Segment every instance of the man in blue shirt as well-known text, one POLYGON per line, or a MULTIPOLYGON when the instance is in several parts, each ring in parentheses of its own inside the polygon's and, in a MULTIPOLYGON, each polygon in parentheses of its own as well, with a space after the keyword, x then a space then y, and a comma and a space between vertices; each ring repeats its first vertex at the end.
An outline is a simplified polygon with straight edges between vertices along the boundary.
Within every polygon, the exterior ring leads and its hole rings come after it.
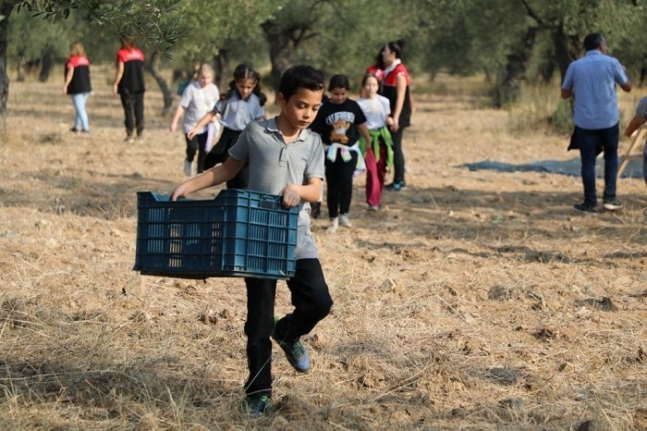
POLYGON ((616 83, 626 92, 631 91, 631 85, 623 67, 617 59, 607 55, 607 45, 602 33, 591 33, 584 38, 585 56, 571 63, 568 68, 561 89, 561 97, 565 99, 574 96, 574 109, 575 137, 580 149, 581 161, 581 173, 584 189, 584 202, 573 205, 576 210, 595 214, 597 203, 595 177, 595 165, 599 147, 603 150, 605 163, 605 186, 603 196, 603 207, 607 210, 614 211, 622 208, 622 204, 616 199, 616 179, 618 166, 619 112, 615 87, 616 83))

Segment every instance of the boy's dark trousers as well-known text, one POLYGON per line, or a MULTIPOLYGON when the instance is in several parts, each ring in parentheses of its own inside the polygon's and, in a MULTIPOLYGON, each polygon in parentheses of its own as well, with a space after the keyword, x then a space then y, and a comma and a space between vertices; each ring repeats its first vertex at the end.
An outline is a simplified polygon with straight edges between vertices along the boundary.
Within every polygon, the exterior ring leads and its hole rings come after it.
POLYGON ((326 158, 325 172, 327 185, 327 203, 330 218, 334 218, 340 214, 349 214, 352 197, 353 175, 357 167, 358 153, 352 150, 350 153, 352 157, 348 162, 343 161, 341 154, 338 154, 336 160, 332 162, 326 158))
MULTIPOLYGON (((272 390, 271 362, 272 352, 272 342, 270 338, 274 327, 274 307, 277 280, 245 278, 247 293, 247 320, 245 324, 245 333, 248 338, 247 349, 249 376, 245 384, 245 394, 259 394, 271 396, 272 390)), ((293 312, 283 317, 276 325, 276 337, 281 340, 295 341, 312 330, 318 322, 328 315, 333 303, 326 284, 319 259, 301 259, 296 261, 296 274, 286 282, 291 292, 291 301, 295 308, 293 312)))
POLYGON ((134 130, 136 129, 137 135, 141 135, 144 129, 144 92, 131 93, 125 89, 120 92, 121 100, 125 116, 125 126, 128 136, 132 136, 134 130))

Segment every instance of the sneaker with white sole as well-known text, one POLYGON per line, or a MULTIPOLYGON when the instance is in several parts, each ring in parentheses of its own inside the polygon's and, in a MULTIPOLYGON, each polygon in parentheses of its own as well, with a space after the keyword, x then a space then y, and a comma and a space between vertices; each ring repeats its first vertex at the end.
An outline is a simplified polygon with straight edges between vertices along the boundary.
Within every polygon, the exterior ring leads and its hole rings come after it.
POLYGON ((192 174, 192 162, 185 160, 184 163, 184 172, 185 176, 191 176, 192 174))
POLYGON ((606 199, 608 200, 604 200, 603 207, 606 210, 610 211, 614 211, 619 210, 623 208, 623 204, 617 200, 615 199, 606 199))
POLYGON ((339 225, 350 228, 352 225, 351 221, 349 219, 348 214, 341 214, 339 217, 339 225))
POLYGON ((327 229, 326 228, 327 232, 331 232, 332 233, 336 232, 339 226, 339 219, 336 217, 330 219, 330 223, 327 229))

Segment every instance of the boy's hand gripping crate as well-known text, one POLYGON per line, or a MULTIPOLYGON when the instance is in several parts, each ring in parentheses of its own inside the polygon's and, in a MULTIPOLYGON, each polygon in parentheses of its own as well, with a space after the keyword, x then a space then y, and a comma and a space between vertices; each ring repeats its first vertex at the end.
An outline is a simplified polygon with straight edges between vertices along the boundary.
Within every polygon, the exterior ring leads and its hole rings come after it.
POLYGON ((221 191, 214 200, 197 200, 181 199, 172 203, 169 197, 148 192, 138 192, 138 218, 135 269, 143 275, 151 275, 198 279, 210 277, 252 277, 276 279, 288 279, 294 275, 296 264, 294 258, 297 236, 297 228, 299 207, 288 209, 281 207, 281 196, 245 190, 230 189, 221 191))

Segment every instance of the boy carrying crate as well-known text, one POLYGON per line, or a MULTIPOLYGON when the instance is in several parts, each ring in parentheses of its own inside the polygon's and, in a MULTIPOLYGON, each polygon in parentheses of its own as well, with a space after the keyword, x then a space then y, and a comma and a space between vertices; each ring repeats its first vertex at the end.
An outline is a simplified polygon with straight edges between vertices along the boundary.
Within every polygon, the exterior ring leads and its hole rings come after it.
POLYGON ((170 195, 173 200, 232 179, 249 162, 249 190, 281 195, 283 206, 290 208, 306 202, 299 214, 297 238, 295 275, 287 281, 295 311, 279 319, 274 317, 276 279, 245 278, 247 293, 247 319, 245 325, 249 374, 245 387, 244 413, 258 418, 269 408, 272 391, 271 361, 272 353, 272 338, 283 349, 290 364, 299 372, 308 372, 310 365, 308 353, 299 338, 310 332, 318 322, 328 315, 333 304, 317 253, 317 249, 310 230, 310 203, 319 201, 324 173, 324 153, 320 136, 306 129, 315 118, 324 92, 324 73, 309 66, 299 65, 286 70, 282 76, 277 97, 281 110, 278 116, 268 120, 250 123, 244 130, 235 145, 230 149, 227 161, 178 186, 170 195))

